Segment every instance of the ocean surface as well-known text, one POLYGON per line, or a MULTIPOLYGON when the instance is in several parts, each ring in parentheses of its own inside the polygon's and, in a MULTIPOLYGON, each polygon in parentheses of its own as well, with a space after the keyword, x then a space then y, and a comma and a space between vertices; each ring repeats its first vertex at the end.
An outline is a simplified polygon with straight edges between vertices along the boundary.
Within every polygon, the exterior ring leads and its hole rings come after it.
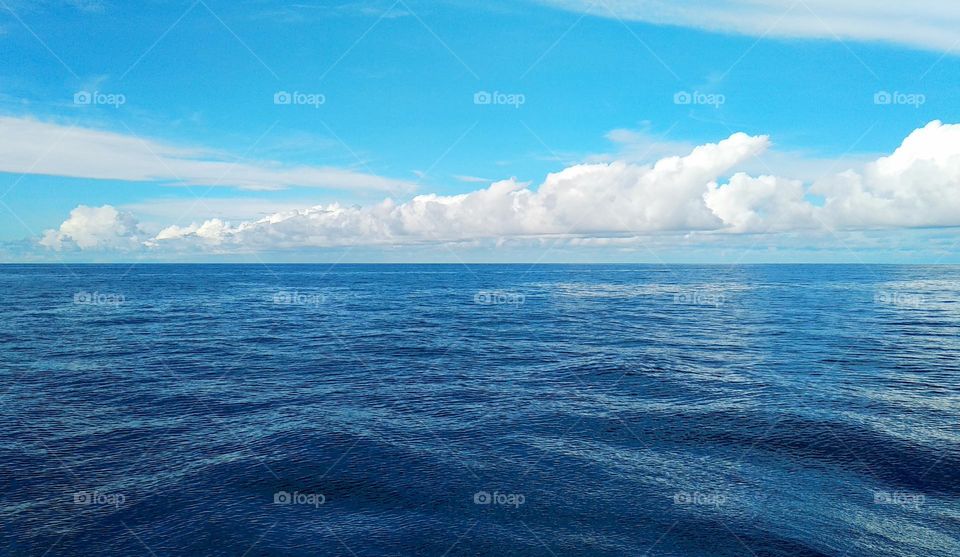
POLYGON ((150 265, 4 266, 0 274, 0 555, 461 556, 888 556, 957 557, 960 546, 960 266, 383 265, 150 265))

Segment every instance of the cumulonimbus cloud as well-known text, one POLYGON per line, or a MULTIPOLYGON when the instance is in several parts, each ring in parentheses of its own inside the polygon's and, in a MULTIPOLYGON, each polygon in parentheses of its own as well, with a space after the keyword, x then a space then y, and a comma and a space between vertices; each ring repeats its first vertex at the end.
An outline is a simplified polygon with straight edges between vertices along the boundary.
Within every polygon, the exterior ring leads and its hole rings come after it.
POLYGON ((496 182, 486 188, 459 195, 420 195, 402 204, 389 200, 367 208, 334 204, 275 213, 260 219, 234 223, 213 219, 187 226, 172 225, 151 236, 138 227, 131 216, 108 206, 99 208, 78 207, 58 229, 47 231, 40 243, 52 249, 99 249, 103 248, 251 250, 358 245, 408 245, 416 243, 537 237, 562 235, 578 238, 602 238, 669 233, 736 234, 934 226, 960 226, 960 125, 945 125, 937 120, 911 133, 894 153, 869 163, 859 170, 848 170, 808 184, 793 178, 767 175, 753 176, 737 170, 770 147, 769 138, 738 133, 717 143, 697 146, 684 156, 668 156, 648 165, 619 162, 575 165, 550 175, 536 189, 512 179, 496 182))
POLYGON ((536 0, 541 3, 569 10, 600 16, 690 27, 712 31, 737 33, 751 36, 878 41, 900 44, 916 48, 939 51, 951 51, 956 45, 956 30, 960 24, 960 4, 938 0, 915 0, 911 2, 880 2, 868 0, 717 0, 707 3, 687 0, 536 0))
POLYGON ((250 190, 274 190, 294 187, 399 192, 412 192, 415 186, 409 182, 328 166, 290 166, 271 161, 237 161, 206 149, 180 147, 132 135, 39 121, 31 118, 0 117, 0 172, 140 182, 150 181, 186 185, 235 187, 250 190))

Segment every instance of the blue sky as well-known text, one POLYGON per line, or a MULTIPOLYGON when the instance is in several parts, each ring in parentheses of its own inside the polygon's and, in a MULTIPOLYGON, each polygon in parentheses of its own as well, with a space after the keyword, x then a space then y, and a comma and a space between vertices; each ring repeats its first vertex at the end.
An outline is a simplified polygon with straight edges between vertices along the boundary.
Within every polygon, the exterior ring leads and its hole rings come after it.
MULTIPOLYGON (((645 0, 510 2, 420 1, 288 3, 268 1, 128 2, 86 0, 31 2, 0 2, 0 111, 6 156, 1 155, 0 255, 5 260, 336 260, 538 260, 549 245, 545 260, 833 260, 954 261, 952 218, 935 210, 958 189, 955 152, 941 153, 935 161, 914 157, 880 179, 862 166, 892 154, 911 133, 938 119, 944 126, 916 140, 939 144, 955 135, 950 125, 960 121, 959 59, 949 43, 950 22, 960 20, 960 11, 918 1, 910 14, 882 13, 860 2, 760 2, 770 14, 749 12, 751 3, 663 3, 645 0), (569 215, 542 217, 554 204, 545 198, 525 205, 480 202, 430 221, 435 210, 449 211, 450 201, 409 207, 410 213, 338 213, 336 225, 299 215, 299 223, 242 227, 266 216, 337 203, 337 207, 378 206, 387 196, 400 205, 419 195, 451 196, 486 189, 494 182, 515 178, 506 195, 537 191, 550 174, 585 165, 642 165, 727 139, 736 132, 769 137, 769 144, 713 171, 722 191, 736 172, 753 177, 768 174, 802 182, 801 197, 819 212, 807 223, 779 202, 758 207, 729 187, 703 218, 650 216, 662 199, 646 199, 640 216, 615 215, 617 226, 580 228, 569 215), (892 213, 872 221, 847 207, 858 202, 850 187, 814 186, 820 178, 849 169, 861 174, 874 203, 892 213), (918 177, 932 165, 941 190, 916 194, 918 177), (293 104, 276 104, 275 95, 299 93, 293 104), (499 93, 491 104, 476 104, 480 92, 499 93), (196 233, 209 220, 218 219, 215 234, 196 233), (915 203, 908 216, 892 212, 905 203, 915 203), (527 211, 506 223, 502 211, 527 211), (113 210, 75 214, 77 206, 113 210), (156 234, 173 224, 176 229, 159 242, 156 234)), ((631 185, 595 189, 577 182, 578 195, 638 195, 631 185)), ((604 169, 590 180, 645 180, 644 174, 604 169)), ((586 201, 584 212, 615 209, 586 201)), ((645 195, 674 195, 656 188, 645 195)))

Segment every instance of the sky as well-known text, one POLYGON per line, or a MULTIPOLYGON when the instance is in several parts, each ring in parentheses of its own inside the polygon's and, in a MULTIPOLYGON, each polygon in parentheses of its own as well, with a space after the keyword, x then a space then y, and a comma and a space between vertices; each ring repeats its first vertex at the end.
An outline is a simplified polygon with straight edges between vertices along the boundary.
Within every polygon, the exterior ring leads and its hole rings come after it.
POLYGON ((866 0, 535 0, 239 1, 0 0, 0 262, 188 261, 193 262, 428 262, 957 263, 960 219, 960 6, 929 0, 882 7, 866 0))

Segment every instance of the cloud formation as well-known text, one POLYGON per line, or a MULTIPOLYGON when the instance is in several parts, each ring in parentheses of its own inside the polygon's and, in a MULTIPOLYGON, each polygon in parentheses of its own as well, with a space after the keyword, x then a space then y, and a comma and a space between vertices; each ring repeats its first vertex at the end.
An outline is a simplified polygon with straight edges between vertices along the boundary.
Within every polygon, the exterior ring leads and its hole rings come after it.
POLYGON ((846 227, 919 227, 960 225, 960 125, 945 125, 935 121, 909 135, 894 153, 867 165, 862 172, 849 171, 815 183, 810 191, 827 199, 823 210, 830 221, 846 227))
POLYGON ((137 249, 141 244, 142 233, 132 214, 121 212, 109 205, 97 208, 81 205, 72 210, 68 219, 62 223, 58 230, 46 230, 39 242, 43 246, 59 251, 67 247, 73 247, 83 250, 124 249, 137 249))
POLYGON ((370 207, 350 207, 334 204, 278 212, 260 219, 231 223, 217 218, 185 226, 172 225, 147 238, 130 215, 107 206, 98 209, 79 206, 57 230, 47 230, 41 244, 53 249, 123 249, 258 250, 359 245, 409 245, 423 243, 558 236, 593 239, 678 233, 722 235, 934 226, 960 226, 960 125, 945 125, 936 120, 912 133, 892 155, 876 159, 858 171, 850 170, 808 184, 793 178, 767 175, 753 176, 739 169, 764 153, 771 143, 767 137, 737 133, 717 143, 697 146, 684 156, 668 156, 648 165, 619 162, 574 165, 551 175, 536 189, 512 179, 496 182, 486 188, 459 195, 421 195, 401 204, 389 199, 370 207))
POLYGON ((0 117, 0 172, 142 182, 149 181, 185 185, 237 187, 248 190, 276 190, 295 187, 396 192, 410 192, 415 188, 412 183, 334 167, 320 166, 290 166, 271 161, 238 161, 207 149, 180 147, 131 135, 80 127, 74 127, 39 121, 30 118, 0 117))
POLYGON ((732 32, 752 36, 763 36, 889 42, 927 50, 947 51, 956 46, 956 30, 960 22, 960 5, 939 0, 916 0, 912 2, 879 2, 867 0, 719 0, 707 3, 683 0, 537 0, 541 3, 577 12, 587 12, 596 16, 629 19, 657 24, 677 25, 719 32, 732 32))

